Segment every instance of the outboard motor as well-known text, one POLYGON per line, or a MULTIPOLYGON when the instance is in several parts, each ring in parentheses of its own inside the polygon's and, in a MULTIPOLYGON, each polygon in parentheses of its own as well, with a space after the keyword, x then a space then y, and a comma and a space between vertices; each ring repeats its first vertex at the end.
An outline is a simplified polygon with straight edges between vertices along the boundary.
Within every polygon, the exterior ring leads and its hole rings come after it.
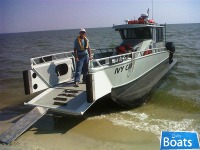
POLYGON ((173 55, 175 52, 175 46, 173 42, 167 42, 165 46, 166 46, 166 48, 169 52, 169 63, 170 65, 173 61, 173 55))

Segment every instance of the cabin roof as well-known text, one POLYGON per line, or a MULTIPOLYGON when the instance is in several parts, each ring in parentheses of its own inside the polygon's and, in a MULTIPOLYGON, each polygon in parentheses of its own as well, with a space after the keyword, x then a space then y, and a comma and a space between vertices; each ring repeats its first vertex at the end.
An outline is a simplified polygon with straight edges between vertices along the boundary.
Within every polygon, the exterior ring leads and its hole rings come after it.
POLYGON ((165 23, 164 25, 156 24, 123 24, 121 25, 113 25, 113 28, 117 30, 120 29, 127 29, 134 28, 149 27, 155 27, 153 28, 160 27, 158 28, 162 27, 165 27, 165 23))

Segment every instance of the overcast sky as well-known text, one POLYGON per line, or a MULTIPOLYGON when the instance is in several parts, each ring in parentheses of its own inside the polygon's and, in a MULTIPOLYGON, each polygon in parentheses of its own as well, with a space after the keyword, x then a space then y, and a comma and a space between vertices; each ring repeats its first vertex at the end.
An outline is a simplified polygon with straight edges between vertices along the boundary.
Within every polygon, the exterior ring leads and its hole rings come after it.
MULTIPOLYGON (((152 18, 152 0, 0 0, 0 33, 26 32, 29 31, 57 30, 62 29, 74 29, 83 27, 85 28, 106 27, 110 27, 114 24, 119 24, 124 23, 124 19, 131 19, 138 18, 141 13, 146 13, 147 9, 150 8, 150 18, 152 18)), ((175 24, 180 23, 200 23, 200 0, 153 0, 153 17, 156 22, 161 23, 175 24)))

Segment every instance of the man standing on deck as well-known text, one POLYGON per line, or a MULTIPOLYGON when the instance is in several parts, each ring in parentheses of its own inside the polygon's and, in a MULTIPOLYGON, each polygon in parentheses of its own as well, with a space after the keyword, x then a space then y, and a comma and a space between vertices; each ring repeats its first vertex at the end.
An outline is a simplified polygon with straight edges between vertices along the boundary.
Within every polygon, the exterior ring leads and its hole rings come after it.
POLYGON ((79 85, 81 73, 83 73, 83 83, 87 82, 86 81, 86 76, 88 72, 88 70, 89 58, 91 61, 91 51, 89 45, 89 40, 86 38, 85 33, 86 35, 86 30, 83 28, 81 28, 79 34, 78 38, 75 39, 74 44, 74 53, 76 64, 75 81, 75 86, 78 87, 79 85))

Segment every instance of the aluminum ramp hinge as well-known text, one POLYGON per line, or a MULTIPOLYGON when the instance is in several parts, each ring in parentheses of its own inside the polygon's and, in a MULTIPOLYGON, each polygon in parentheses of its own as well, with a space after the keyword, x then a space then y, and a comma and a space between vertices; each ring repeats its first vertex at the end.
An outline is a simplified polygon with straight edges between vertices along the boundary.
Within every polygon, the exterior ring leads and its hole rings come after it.
POLYGON ((18 137, 24 132, 32 125, 43 116, 45 115, 48 109, 49 108, 39 107, 38 106, 36 107, 23 117, 19 120, 12 126, 9 128, 4 132, 0 135, 0 141, 4 143, 8 144, 15 140, 18 137))

